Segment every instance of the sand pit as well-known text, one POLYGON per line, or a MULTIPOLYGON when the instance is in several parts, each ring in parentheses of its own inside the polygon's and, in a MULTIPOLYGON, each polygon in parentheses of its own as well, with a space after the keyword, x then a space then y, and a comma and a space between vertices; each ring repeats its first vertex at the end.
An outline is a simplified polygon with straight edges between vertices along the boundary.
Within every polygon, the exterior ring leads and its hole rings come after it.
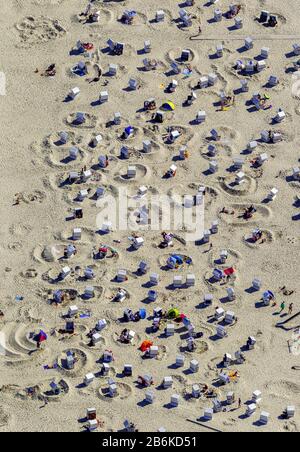
POLYGON ((27 16, 20 23, 16 24, 16 29, 19 35, 22 44, 30 47, 39 44, 45 43, 62 37, 66 34, 66 30, 64 28, 57 19, 53 19, 48 17, 40 17, 27 16))

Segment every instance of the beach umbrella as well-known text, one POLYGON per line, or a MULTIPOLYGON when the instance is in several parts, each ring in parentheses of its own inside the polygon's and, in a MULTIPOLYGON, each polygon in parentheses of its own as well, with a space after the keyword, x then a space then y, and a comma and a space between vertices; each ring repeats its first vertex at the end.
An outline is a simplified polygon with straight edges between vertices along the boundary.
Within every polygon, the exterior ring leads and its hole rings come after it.
POLYGON ((183 265, 184 261, 183 257, 179 255, 172 255, 172 258, 175 259, 176 263, 179 265, 183 265))
POLYGON ((40 331, 36 338, 37 342, 41 343, 47 340, 48 339, 47 335, 44 331, 40 330, 40 331))
POLYGON ((174 111, 175 109, 176 108, 174 103, 170 101, 165 102, 162 106, 161 109, 167 111, 174 111))
POLYGON ((142 320, 146 318, 147 314, 146 310, 144 309, 140 309, 139 312, 140 317, 142 320))
POLYGON ((177 308, 173 308, 168 311, 168 318, 173 319, 175 319, 179 317, 180 316, 180 312, 177 308))
POLYGON ((140 349, 143 352, 145 352, 150 349, 150 348, 153 344, 153 342, 148 340, 146 340, 141 344, 140 349))
POLYGON ((235 273, 235 269, 233 267, 229 267, 231 268, 228 268, 224 270, 224 274, 227 276, 229 276, 235 273))

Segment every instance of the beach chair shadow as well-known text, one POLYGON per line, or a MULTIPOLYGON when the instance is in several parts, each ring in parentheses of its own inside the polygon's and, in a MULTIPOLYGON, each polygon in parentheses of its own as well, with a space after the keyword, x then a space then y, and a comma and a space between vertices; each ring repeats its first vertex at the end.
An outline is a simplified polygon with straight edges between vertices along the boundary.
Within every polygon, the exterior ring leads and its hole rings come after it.
POLYGON ((141 408, 146 408, 144 407, 148 406, 152 404, 146 400, 143 400, 139 402, 138 401, 137 406, 139 406, 141 408))
POLYGON ((293 51, 286 53, 285 56, 288 60, 289 59, 295 57, 295 55, 293 51))
POLYGON ((65 158, 60 161, 60 163, 67 165, 68 164, 74 160, 72 158, 68 156, 68 157, 65 158))
POLYGON ((295 71, 297 70, 293 67, 289 67, 285 69, 285 73, 288 74, 297 72, 295 71))
POLYGON ((209 59, 212 60, 220 59, 222 57, 219 57, 217 53, 214 53, 209 55, 209 59))
POLYGON ((212 335, 214 336, 210 336, 209 339, 214 342, 216 342, 221 341, 222 337, 221 339, 218 335, 212 335))
POLYGON ((241 48, 236 49, 238 53, 242 54, 243 53, 247 52, 248 50, 246 46, 244 46, 240 47, 241 48))
POLYGON ((170 403, 168 403, 164 405, 163 408, 170 410, 177 408, 176 407, 170 403))

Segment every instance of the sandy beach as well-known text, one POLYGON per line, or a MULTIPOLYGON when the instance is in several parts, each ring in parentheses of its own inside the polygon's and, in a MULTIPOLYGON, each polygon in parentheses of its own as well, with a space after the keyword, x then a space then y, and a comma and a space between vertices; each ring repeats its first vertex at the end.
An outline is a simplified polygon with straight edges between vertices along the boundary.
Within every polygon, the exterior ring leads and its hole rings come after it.
POLYGON ((156 432, 162 427, 168 432, 206 432, 208 426, 226 432, 298 432, 300 428, 300 331, 299 272, 300 177, 295 171, 299 165, 300 77, 292 44, 300 43, 298 1, 260 0, 238 1, 243 28, 237 29, 233 18, 213 19, 216 8, 227 14, 232 1, 220 0, 215 4, 198 0, 191 7, 171 0, 144 2, 137 0, 91 2, 92 11, 100 11, 99 22, 89 22, 79 14, 86 10, 87 0, 2 0, 0 55, 0 90, 1 215, 0 388, 0 432, 83 431, 87 409, 95 406, 99 423, 97 433, 122 431, 126 418, 141 432, 156 432), (114 229, 106 235, 99 230, 99 203, 94 193, 100 186, 113 198, 120 188, 134 198, 143 185, 151 195, 168 195, 176 205, 178 197, 195 196, 205 186, 205 231, 218 219, 218 231, 205 240, 185 241, 186 230, 171 230, 173 247, 161 246, 163 230, 142 229, 136 234, 145 240, 139 249, 130 246, 131 231, 114 229), (203 394, 198 398, 191 396, 194 386, 208 387, 223 407, 207 422, 204 411, 213 407, 212 398, 203 394), (157 331, 152 329, 154 309, 160 307, 165 313, 176 307, 186 323, 163 318, 157 331), (146 318, 135 322, 123 322, 124 309, 147 310, 146 318), (100 319, 107 320, 99 342, 92 347, 88 335, 100 319), (166 102, 174 103, 175 111, 166 111, 164 123, 153 122, 152 115, 166 102), (273 28, 256 20, 264 9, 277 16, 277 26, 273 28), (65 333, 68 309, 77 306, 74 335, 65 333), (158 347, 158 357, 148 358, 139 348, 146 339, 158 347), (174 288, 174 276, 195 275, 195 285, 174 288), (69 184, 70 172, 92 171, 91 179, 69 184), (108 375, 100 375, 106 349, 114 352, 108 375), (232 323, 214 320, 218 308, 235 315, 232 323), (123 55, 112 55, 106 41, 124 43, 123 55), (167 266, 171 255, 190 258, 173 269, 167 266), (256 391, 262 392, 252 416, 245 415, 256 391), (210 74, 217 75, 214 84, 200 89, 199 80, 210 74), (262 131, 279 132, 279 142, 263 141, 262 131), (194 350, 187 349, 188 323, 194 326, 194 350), (178 10, 185 9, 191 16, 191 26, 183 27, 178 10), (131 26, 121 21, 125 9, 137 12, 131 26), (119 341, 124 328, 137 333, 131 343, 119 341), (244 73, 249 62, 265 62, 264 69, 244 73), (153 385, 149 388, 138 383, 138 376, 152 375, 153 385), (117 387, 116 397, 108 396, 108 377, 113 379, 117 387), (156 70, 145 71, 143 59, 156 59, 156 70), (65 362, 69 350, 76 358, 74 368, 68 369, 65 362), (82 54, 75 48, 78 41, 94 45, 82 54), (154 97, 157 108, 146 112, 143 102, 154 97), (136 272, 143 260, 150 266, 146 275, 136 272), (171 388, 163 389, 161 384, 168 375, 174 380, 171 388), (145 403, 146 392, 152 390, 156 398, 153 404, 145 403), (76 255, 65 257, 65 251, 69 245, 76 245, 76 255), (226 329, 226 338, 216 337, 218 323, 226 329), (175 177, 164 177, 171 165, 178 166, 175 177), (126 364, 133 365, 132 377, 121 374, 126 364), (115 276, 123 269, 127 271, 127 279, 120 283, 115 276), (159 274, 158 286, 149 285, 150 274, 159 274), (67 94, 77 86, 81 93, 72 101, 67 94), (41 330, 47 334, 37 350, 37 336, 41 330), (178 354, 186 359, 182 368, 174 365, 178 354), (84 276, 87 266, 95 273, 92 282, 84 276), (235 353, 241 349, 246 362, 237 363, 235 353), (233 356, 228 368, 222 364, 225 353, 233 356), (197 360, 200 369, 193 373, 189 369, 191 361, 197 360), (84 377, 92 372, 95 381, 84 386, 84 377), (119 156, 123 146, 130 150, 128 160, 119 156), (165 12, 164 22, 154 20, 159 9, 165 12), (83 218, 73 218, 74 209, 83 208, 83 218), (65 295, 59 304, 53 295, 58 289, 65 295), (174 335, 164 335, 165 327, 174 324, 174 335), (228 385, 220 385, 221 373, 229 375, 228 385), (288 406, 296 409, 292 417, 282 415, 288 406), (98 102, 101 91, 109 94, 108 102, 98 102), (151 54, 144 53, 144 41, 151 41, 151 54), (249 350, 246 346, 249 337, 255 338, 255 347, 249 350), (243 48, 247 37, 253 38, 253 48, 243 48), (170 405, 172 395, 179 395, 179 406, 170 405), (77 112, 85 113, 83 124, 75 121, 77 112), (92 285, 95 295, 89 299, 84 291, 92 285), (173 93, 167 89, 174 79, 179 84, 173 93), (67 278, 58 278, 65 267, 71 268, 67 278), (234 392, 235 400, 231 405, 226 403, 229 392, 234 392), (131 125, 133 133, 125 140, 123 131, 131 125), (179 138, 170 142, 170 131, 179 131, 179 138), (269 414, 267 424, 260 423, 261 412, 269 414), (205 121, 196 122, 197 112, 205 112, 205 121), (108 249, 103 260, 97 255, 100 247, 108 249), (108 166, 102 169, 98 156, 107 158, 108 166), (118 290, 123 289, 124 301, 115 301, 118 290), (270 50, 266 60, 260 57, 262 47, 270 50), (72 240, 76 227, 82 231, 79 240, 72 240), (135 178, 127 177, 129 166, 135 167, 135 178), (127 88, 130 78, 136 81, 138 89, 127 88), (248 91, 241 91, 241 80, 248 80, 248 91), (76 159, 69 159, 70 148, 77 148, 76 159), (204 295, 212 294, 212 304, 204 304, 204 295), (148 297, 149 290, 157 291, 154 303, 148 297), (145 152, 143 141, 151 142, 151 152, 145 152), (217 268, 223 274, 220 282, 213 275, 217 268), (117 65, 117 75, 110 74, 109 65, 117 65), (180 159, 180 149, 187 147, 186 159, 180 159), (120 124, 112 122, 117 111, 121 114, 120 124), (256 291, 252 283, 257 277, 262 284, 256 291), (211 130, 218 131, 218 141, 212 141, 211 130), (61 131, 68 134, 67 143, 61 142, 61 131), (220 262, 221 251, 227 250, 226 261, 220 262), (78 70, 78 63, 84 61, 86 72, 78 70), (234 275, 226 279, 226 269, 233 269, 234 275), (230 287, 235 292, 232 301, 227 297, 230 287), (273 75, 279 79, 273 86, 268 82, 273 75), (210 170, 214 161, 219 165, 216 173, 210 170), (188 60, 183 62, 182 51, 188 50, 188 60), (190 103, 186 101, 193 91, 197 95, 190 103), (181 73, 171 72, 174 61, 181 73), (55 63, 54 74, 44 72, 55 63), (222 43, 221 55, 216 55, 216 47, 222 43), (259 109, 252 98, 258 92, 259 109), (242 184, 235 182, 241 170, 242 184), (255 141, 257 145, 250 151, 248 144, 255 141), (50 383, 59 385, 52 393, 50 383), (258 157, 267 153, 264 163, 258 157), (93 140, 101 134, 99 145, 93 140), (259 239, 252 239, 256 229, 259 239), (222 92, 227 97, 222 105, 222 92))

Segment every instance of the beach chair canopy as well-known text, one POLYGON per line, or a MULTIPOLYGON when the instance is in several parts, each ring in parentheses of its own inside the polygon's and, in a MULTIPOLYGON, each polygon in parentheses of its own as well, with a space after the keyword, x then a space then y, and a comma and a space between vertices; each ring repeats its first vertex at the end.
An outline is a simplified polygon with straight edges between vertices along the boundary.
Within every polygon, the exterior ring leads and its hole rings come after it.
POLYGON ((268 298, 274 299, 275 297, 275 296, 273 292, 268 290, 269 291, 265 291, 263 295, 263 297, 268 298))

